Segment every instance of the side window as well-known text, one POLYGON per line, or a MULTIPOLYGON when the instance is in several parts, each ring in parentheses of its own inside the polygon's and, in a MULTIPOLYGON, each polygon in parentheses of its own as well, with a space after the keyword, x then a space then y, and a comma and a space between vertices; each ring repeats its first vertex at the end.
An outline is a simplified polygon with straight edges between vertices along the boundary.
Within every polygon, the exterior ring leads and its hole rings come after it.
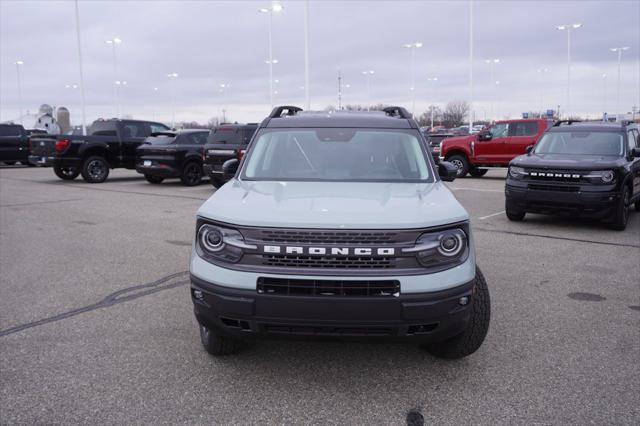
POLYGON ((127 138, 139 138, 147 136, 145 126, 143 123, 125 122, 123 125, 123 133, 122 137, 127 138))
POLYGON ((20 136, 21 134, 19 126, 11 125, 3 126, 5 125, 1 126, 0 127, 0 136, 20 136))
POLYGON ((628 139, 628 150, 630 153, 632 149, 640 146, 639 143, 637 134, 637 130, 633 129, 629 130, 627 135, 628 139))
POLYGON ((538 122, 515 122, 515 128, 511 136, 533 136, 537 134, 538 130, 538 122))
POLYGON ((205 133, 192 133, 188 135, 188 137, 181 143, 188 144, 202 145, 206 143, 206 138, 207 134, 205 133))
POLYGON ((151 133, 162 132, 168 130, 169 130, 166 126, 156 123, 150 123, 150 125, 151 133))
POLYGON ((245 128, 243 132, 244 134, 242 143, 244 144, 248 144, 250 141, 256 129, 252 128, 245 128))
POLYGON ((489 129, 494 139, 496 138, 507 137, 509 128, 509 124, 507 123, 498 123, 500 124, 496 124, 489 129))

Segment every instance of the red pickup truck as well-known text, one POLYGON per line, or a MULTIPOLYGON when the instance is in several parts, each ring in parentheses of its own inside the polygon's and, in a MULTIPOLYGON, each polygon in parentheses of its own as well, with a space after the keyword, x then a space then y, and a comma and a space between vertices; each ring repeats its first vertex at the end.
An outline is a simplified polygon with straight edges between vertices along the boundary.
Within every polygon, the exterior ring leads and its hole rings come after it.
POLYGON ((458 177, 464 177, 468 173, 475 177, 483 176, 487 171, 487 167, 506 167, 513 158, 526 153, 527 147, 535 145, 544 132, 552 125, 553 121, 545 119, 526 119, 522 120, 510 120, 498 121, 476 134, 449 138, 442 141, 440 149, 440 158, 450 162, 458 168, 458 177))

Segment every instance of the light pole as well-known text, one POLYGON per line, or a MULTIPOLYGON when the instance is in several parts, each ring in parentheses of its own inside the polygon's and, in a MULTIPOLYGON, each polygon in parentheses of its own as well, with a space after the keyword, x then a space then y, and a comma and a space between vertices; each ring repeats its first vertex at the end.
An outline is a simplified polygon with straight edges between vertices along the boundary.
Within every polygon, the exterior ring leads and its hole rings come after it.
POLYGON ((491 59, 485 59, 485 63, 489 64, 490 68, 490 78, 492 94, 491 93, 490 110, 490 114, 492 119, 494 119, 494 110, 495 86, 496 84, 494 76, 494 68, 495 64, 499 63, 501 59, 495 58, 491 59))
POLYGON ((570 106, 570 94, 571 72, 571 30, 580 28, 583 25, 580 23, 573 24, 565 24, 556 26, 556 29, 561 30, 567 30, 567 100, 565 108, 565 113, 568 119, 571 115, 570 106))
POLYGON ((374 73, 374 71, 372 70, 366 70, 361 72, 363 73, 361 74, 365 75, 366 79, 367 101, 367 111, 370 111, 371 99, 371 92, 370 81, 371 77, 374 73))
POLYGON ((469 2, 469 134, 471 134, 473 127, 474 116, 473 93, 473 1, 471 0, 469 2))
MULTIPOLYGON (((434 105, 431 105, 430 110, 431 116, 430 118, 431 124, 430 128, 433 129, 434 123, 434 105)), ((434 83, 438 81, 438 77, 427 77, 427 81, 431 82, 435 82, 434 83)))
POLYGON ((76 32, 78 55, 78 59, 80 79, 80 87, 82 107, 82 134, 86 136, 86 112, 85 103, 84 82, 83 67, 81 45, 80 29, 79 18, 79 11, 78 0, 75 0, 75 14, 76 32))
POLYGON ((537 70, 537 73, 540 74, 540 118, 542 118, 542 113, 544 109, 544 89, 545 77, 544 79, 545 74, 549 72, 548 68, 542 68, 537 70))
POLYGON ((629 49, 629 47, 617 47, 609 49, 613 52, 618 54, 618 60, 617 83, 616 107, 616 114, 621 114, 620 105, 620 100, 621 78, 621 66, 622 52, 629 49))
POLYGON ((14 64, 16 65, 17 77, 18 100, 19 112, 19 120, 20 124, 23 124, 22 119, 23 114, 22 111, 22 101, 20 71, 20 67, 25 63, 21 60, 17 60, 14 64))
POLYGON ((269 85, 270 103, 272 109, 273 107, 273 65, 278 61, 273 59, 272 38, 272 34, 273 12, 279 12, 283 10, 283 6, 278 3, 274 3, 271 7, 267 8, 263 8, 259 9, 259 12, 268 14, 269 19, 268 22, 268 50, 269 56, 267 61, 265 61, 269 66, 269 85))
POLYGON ((607 112, 607 74, 603 73, 601 77, 602 77, 603 83, 603 107, 602 105, 603 111, 603 120, 604 118, 604 114, 608 113, 607 112))
POLYGON ((175 123, 176 125, 175 118, 175 80, 177 79, 178 75, 178 74, 174 72, 172 73, 167 74, 167 77, 172 81, 171 88, 171 99, 172 121, 172 128, 176 129, 175 128, 175 123))
POLYGON ((415 42, 413 43, 404 44, 403 47, 410 49, 411 53, 411 88, 410 88, 412 96, 412 115, 415 115, 415 50, 423 46, 423 42, 415 42))
POLYGON ((157 97, 158 87, 153 87, 154 97, 153 101, 152 102, 152 120, 156 121, 155 120, 155 106, 157 99, 157 97))
POLYGON ((112 49, 113 72, 114 90, 114 98, 116 113, 116 118, 119 118, 119 107, 118 92, 118 88, 119 84, 116 82, 118 81, 117 68, 116 45, 121 43, 123 41, 117 37, 113 37, 112 39, 105 40, 105 44, 111 45, 112 49))
POLYGON ((304 85, 306 105, 306 109, 310 111, 310 88, 309 65, 309 0, 305 0, 305 9, 304 24, 305 38, 304 36, 305 44, 305 85, 304 85))
POLYGON ((226 122, 226 118, 227 98, 227 90, 230 86, 230 84, 228 83, 222 83, 218 85, 220 86, 219 92, 222 94, 223 98, 223 104, 222 113, 223 123, 226 122))
POLYGON ((120 104, 119 98, 120 96, 120 88, 125 86, 128 84, 127 81, 120 80, 116 80, 115 83, 118 93, 118 117, 116 118, 120 118, 120 112, 119 114, 120 104))

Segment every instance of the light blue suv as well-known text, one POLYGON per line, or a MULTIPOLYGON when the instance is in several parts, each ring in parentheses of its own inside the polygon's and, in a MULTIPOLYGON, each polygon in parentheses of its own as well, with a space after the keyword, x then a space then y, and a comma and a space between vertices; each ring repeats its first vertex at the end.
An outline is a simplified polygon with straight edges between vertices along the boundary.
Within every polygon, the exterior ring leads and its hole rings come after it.
POLYGON ((306 113, 296 107, 277 107, 259 126, 242 161, 228 160, 222 167, 231 180, 202 205, 197 214, 196 236, 190 263, 191 295, 203 345, 210 354, 221 355, 237 352, 244 341, 254 337, 396 339, 423 344, 433 355, 458 359, 477 351, 489 328, 490 303, 487 285, 475 262, 475 254, 469 216, 442 181, 454 179, 457 170, 449 163, 434 164, 415 121, 403 107, 390 107, 378 112, 306 113))

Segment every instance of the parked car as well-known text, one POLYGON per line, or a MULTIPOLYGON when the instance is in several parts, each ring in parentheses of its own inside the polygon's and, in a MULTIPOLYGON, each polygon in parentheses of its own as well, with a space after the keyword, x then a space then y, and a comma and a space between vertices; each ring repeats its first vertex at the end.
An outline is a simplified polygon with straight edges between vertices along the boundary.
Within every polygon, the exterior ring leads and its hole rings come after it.
POLYGON ((210 181, 213 186, 217 188, 226 182, 222 169, 224 162, 233 158, 240 159, 246 150, 251 139, 258 126, 258 123, 236 124, 223 124, 211 131, 205 147, 204 166, 204 171, 206 175, 210 177, 210 181))
POLYGON ((29 135, 22 125, 16 124, 0 124, 0 161, 6 165, 14 165, 17 161, 24 165, 28 164, 29 147, 28 146, 29 135))
POLYGON ((469 134, 469 127, 467 126, 460 126, 451 129, 450 128, 448 132, 456 136, 467 135, 469 134))
POLYGON ((558 123, 549 129, 530 152, 511 161, 506 182, 506 216, 513 221, 522 221, 527 212, 546 214, 563 214, 604 219, 613 229, 624 230, 627 226, 629 206, 635 203, 635 209, 640 212, 640 137, 638 124, 578 123, 569 121, 558 123))
POLYGON ((155 184, 161 183, 166 178, 179 177, 184 185, 193 186, 200 184, 203 176, 202 161, 204 149, 209 131, 198 129, 184 129, 177 131, 167 131, 152 133, 136 151, 136 171, 144 175, 148 182, 155 184))
POLYGON ((475 352, 481 345, 488 330, 490 318, 489 292, 481 271, 477 268, 469 215, 442 181, 455 179, 456 169, 444 161, 438 167, 430 160, 417 125, 405 108, 389 107, 376 113, 339 111, 331 114, 299 114, 300 107, 276 107, 260 126, 243 160, 231 159, 224 162, 223 172, 232 179, 200 207, 196 217, 195 242, 190 261, 191 296, 203 346, 211 355, 224 355, 240 350, 243 340, 255 337, 301 337, 395 339, 425 344, 430 353, 445 358, 460 358, 475 352))
POLYGON ((499 121, 476 134, 446 139, 441 145, 440 157, 454 164, 458 170, 458 177, 464 177, 468 173, 475 177, 483 176, 487 171, 487 167, 507 167, 512 159, 526 152, 527 147, 533 146, 551 124, 551 121, 544 119, 532 119, 528 120, 511 120, 499 121))
POLYGON ((486 127, 483 125, 474 125, 472 128, 472 132, 473 134, 478 133, 484 129, 486 127))
POLYGON ((100 119, 93 122, 89 128, 86 136, 81 134, 51 135, 38 135, 31 138, 31 154, 29 158, 32 164, 53 165, 54 172, 62 180, 72 180, 81 174, 84 180, 90 183, 101 183, 107 179, 110 169, 115 168, 122 168, 135 169, 135 155, 136 149, 151 133, 169 130, 167 126, 160 123, 147 121, 112 119, 104 120, 100 119))
POLYGON ((430 133, 425 135, 425 137, 429 146, 429 149, 434 160, 437 164, 440 160, 439 158, 441 150, 441 145, 442 141, 446 139, 454 136, 453 134, 441 133, 430 133))

